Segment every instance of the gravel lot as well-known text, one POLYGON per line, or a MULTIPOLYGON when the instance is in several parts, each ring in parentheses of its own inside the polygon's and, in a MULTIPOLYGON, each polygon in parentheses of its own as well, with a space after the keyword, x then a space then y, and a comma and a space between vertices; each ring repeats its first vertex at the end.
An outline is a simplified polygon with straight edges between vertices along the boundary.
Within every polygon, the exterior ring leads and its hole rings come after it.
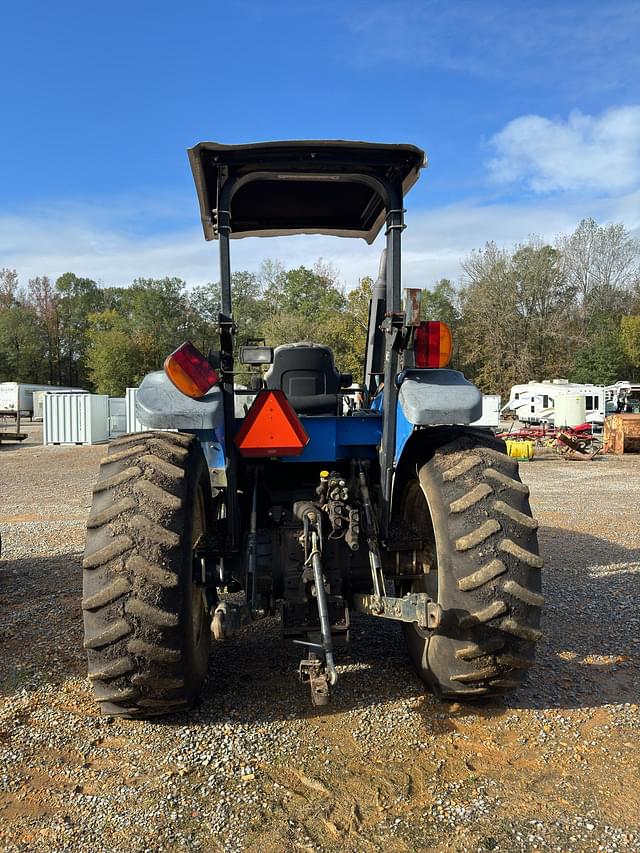
POLYGON ((529 484, 546 562, 544 636, 529 682, 505 700, 478 706, 442 703, 427 695, 414 675, 397 627, 355 617, 351 657, 341 659, 340 682, 330 709, 311 709, 306 688, 296 683, 296 659, 283 656, 275 621, 263 622, 214 647, 203 704, 188 715, 151 723, 100 718, 86 682, 80 617, 81 559, 91 489, 104 448, 42 448, 37 427, 26 424, 32 435, 26 444, 0 446, 0 529, 3 549, 0 571, 0 847, 4 851, 322 851, 607 851, 640 850, 640 550, 639 546, 640 456, 599 458, 589 463, 540 458, 522 466, 522 478, 529 484))

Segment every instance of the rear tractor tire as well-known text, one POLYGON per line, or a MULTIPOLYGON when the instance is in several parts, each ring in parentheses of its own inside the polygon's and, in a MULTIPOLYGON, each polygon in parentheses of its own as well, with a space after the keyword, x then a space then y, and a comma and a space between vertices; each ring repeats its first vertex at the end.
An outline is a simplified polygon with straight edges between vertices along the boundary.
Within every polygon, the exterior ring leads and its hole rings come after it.
POLYGON ((504 443, 472 430, 460 430, 447 443, 437 448, 430 459, 417 469, 418 477, 407 481, 402 499, 403 516, 422 536, 425 550, 417 555, 425 573, 404 584, 404 591, 427 592, 443 609, 442 623, 435 632, 422 631, 415 623, 403 625, 410 654, 419 675, 440 697, 465 700, 494 696, 521 685, 534 661, 535 644, 540 639, 541 587, 541 561, 537 540, 537 523, 531 516, 527 486, 520 481, 517 464, 503 452, 504 443))
POLYGON ((123 436, 112 442, 102 463, 93 494, 83 566, 83 591, 84 641, 95 697, 104 713, 128 717, 150 717, 180 711, 192 705, 200 693, 207 667, 210 643, 210 617, 201 589, 193 581, 193 548, 199 536, 211 526, 212 506, 208 471, 199 443, 192 435, 168 432, 148 432, 123 436))

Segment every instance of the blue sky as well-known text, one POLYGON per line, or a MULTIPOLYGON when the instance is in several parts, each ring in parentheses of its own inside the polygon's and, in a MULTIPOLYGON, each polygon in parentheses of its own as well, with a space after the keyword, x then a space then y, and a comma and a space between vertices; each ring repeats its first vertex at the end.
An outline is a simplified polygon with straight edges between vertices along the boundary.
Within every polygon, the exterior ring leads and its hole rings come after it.
MULTIPOLYGON (((206 0, 195 6, 157 0, 92 2, 26 0, 2 4, 0 64, 0 266, 16 267, 23 280, 37 274, 59 275, 68 269, 110 284, 126 284, 137 276, 180 275, 193 285, 217 277, 216 247, 203 242, 185 149, 199 140, 242 142, 283 138, 345 138, 414 143, 428 151, 430 166, 407 199, 404 273, 407 284, 427 286, 441 276, 460 278, 460 258, 490 239, 507 246, 534 233, 551 239, 587 215, 640 231, 640 6, 639 2, 430 2, 213 2, 206 0)), ((256 269, 265 257, 278 258, 286 264, 311 263, 320 256, 334 263, 348 287, 377 268, 378 247, 321 236, 267 240, 251 239, 234 242, 234 267, 256 269)))

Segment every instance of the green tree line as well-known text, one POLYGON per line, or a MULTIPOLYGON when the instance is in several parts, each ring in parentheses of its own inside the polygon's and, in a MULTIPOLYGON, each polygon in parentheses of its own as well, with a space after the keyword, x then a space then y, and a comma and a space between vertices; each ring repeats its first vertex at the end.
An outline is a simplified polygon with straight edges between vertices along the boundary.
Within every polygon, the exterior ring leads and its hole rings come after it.
MULTIPOLYGON (((488 393, 505 393, 516 383, 561 376, 580 382, 609 383, 621 378, 640 378, 640 245, 621 224, 603 226, 587 218, 570 235, 562 235, 551 245, 534 237, 508 250, 489 243, 462 260, 463 277, 458 286, 444 278, 423 291, 422 317, 445 321, 453 328, 455 344, 453 364, 488 393)), ((138 384, 146 372, 159 368, 167 354, 188 338, 204 351, 216 346, 220 291, 218 283, 189 288, 181 278, 137 279, 126 287, 100 287, 95 281, 66 272, 54 282, 44 275, 21 284, 15 269, 0 269, 0 379, 80 387, 120 397, 126 386, 138 384)), ((232 287, 238 346, 248 339, 263 338, 271 345, 309 339, 332 346, 339 369, 361 378, 372 280, 363 277, 355 288, 345 293, 335 269, 320 260, 311 268, 287 269, 278 262, 266 261, 258 273, 240 271, 233 274, 232 287)))

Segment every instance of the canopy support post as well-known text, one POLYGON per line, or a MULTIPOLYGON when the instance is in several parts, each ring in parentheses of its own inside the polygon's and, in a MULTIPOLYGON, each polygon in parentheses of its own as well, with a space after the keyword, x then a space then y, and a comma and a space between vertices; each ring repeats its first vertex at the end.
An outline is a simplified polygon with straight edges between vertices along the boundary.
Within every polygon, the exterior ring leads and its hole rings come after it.
POLYGON ((383 537, 387 536, 390 522, 396 437, 396 422, 398 391, 396 384, 399 352, 402 345, 402 328, 405 320, 401 314, 401 234, 405 227, 402 191, 401 185, 395 184, 389 186, 389 204, 387 208, 386 229, 387 246, 386 267, 386 308, 383 326, 385 333, 384 393, 383 400, 383 427, 379 455, 382 488, 379 505, 380 525, 383 537))
MULTIPOLYGON (((240 548, 240 519, 238 511, 236 449, 233 441, 235 428, 234 363, 234 339, 236 328, 233 321, 232 309, 230 251, 231 218, 228 201, 224 200, 216 212, 220 257, 221 308, 219 316, 220 348, 224 421, 224 439, 226 466, 226 512, 229 541, 228 546, 230 551, 235 552, 240 548)), ((224 190, 221 194, 221 202, 225 195, 224 190)))

